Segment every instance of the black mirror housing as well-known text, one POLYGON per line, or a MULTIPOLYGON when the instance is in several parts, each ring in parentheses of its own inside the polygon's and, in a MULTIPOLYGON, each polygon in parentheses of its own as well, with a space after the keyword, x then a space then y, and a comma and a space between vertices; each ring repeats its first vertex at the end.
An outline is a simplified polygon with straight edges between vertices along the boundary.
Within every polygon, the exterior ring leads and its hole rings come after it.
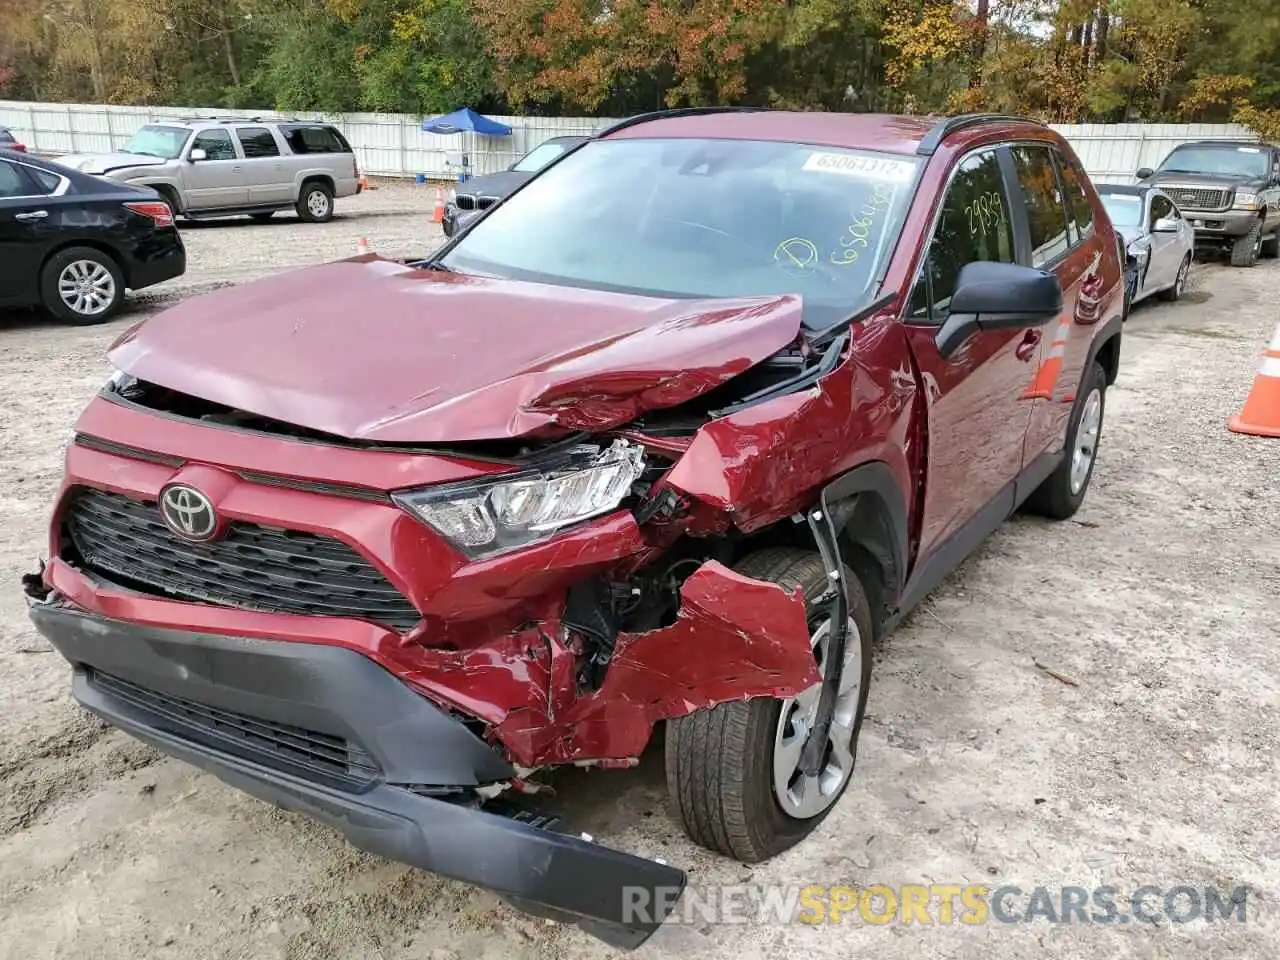
POLYGON ((1149 178, 1154 174, 1154 170, 1148 167, 1144 167, 1136 170, 1136 177, 1140 180, 1145 180, 1149 178))
POLYGON ((960 271, 949 308, 949 316, 937 333, 935 341, 942 356, 950 356, 968 338, 978 331, 1042 326, 1061 314, 1064 306, 1061 284, 1056 275, 1050 272, 1015 264, 979 261, 967 264, 960 271))

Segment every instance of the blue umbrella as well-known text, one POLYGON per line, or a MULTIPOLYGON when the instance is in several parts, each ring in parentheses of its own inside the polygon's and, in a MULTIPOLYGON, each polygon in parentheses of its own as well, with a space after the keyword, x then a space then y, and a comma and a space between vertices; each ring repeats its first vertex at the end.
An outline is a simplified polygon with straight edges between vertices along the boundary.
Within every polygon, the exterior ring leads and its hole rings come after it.
POLYGON ((509 136, 512 132, 510 127, 489 119, 466 107, 432 119, 424 120, 421 127, 423 131, 439 134, 453 134, 467 132, 495 136, 509 136))

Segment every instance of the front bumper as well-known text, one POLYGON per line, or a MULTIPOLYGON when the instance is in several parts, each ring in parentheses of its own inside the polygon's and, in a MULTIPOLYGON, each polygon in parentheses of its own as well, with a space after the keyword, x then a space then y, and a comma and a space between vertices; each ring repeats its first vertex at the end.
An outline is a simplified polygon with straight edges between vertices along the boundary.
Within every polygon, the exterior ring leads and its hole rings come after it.
POLYGON ((495 813, 468 802, 473 787, 512 776, 508 763, 466 726, 431 704, 363 655, 337 646, 264 640, 146 627, 86 613, 48 599, 31 605, 32 622, 74 668, 73 692, 77 700, 108 723, 261 799, 328 824, 362 850, 492 890, 526 912, 576 925, 613 946, 631 950, 646 941, 674 906, 687 879, 681 870, 561 833, 543 818, 517 812, 495 813), (634 916, 637 901, 666 907, 662 915, 634 916))
POLYGON ((1182 210, 1183 217, 1193 226, 1197 242, 1206 241, 1231 240, 1248 234, 1258 219, 1258 213, 1254 211, 1229 209, 1225 211, 1206 211, 1182 210))

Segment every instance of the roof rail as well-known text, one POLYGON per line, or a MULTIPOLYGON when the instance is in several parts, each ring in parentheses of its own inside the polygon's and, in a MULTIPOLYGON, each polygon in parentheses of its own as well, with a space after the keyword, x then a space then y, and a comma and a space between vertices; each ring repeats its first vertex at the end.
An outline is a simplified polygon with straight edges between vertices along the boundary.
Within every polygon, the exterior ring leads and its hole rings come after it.
POLYGON ((986 123, 1009 122, 1029 123, 1044 127, 1040 121, 1020 116, 991 113, 972 113, 948 117, 939 120, 920 142, 915 153, 920 156, 931 156, 947 136, 961 129, 986 123))
POLYGON ((688 107, 654 111, 636 115, 621 120, 592 134, 592 138, 599 138, 627 128, 648 122, 662 119, 689 116, 711 115, 727 113, 768 112, 774 108, 746 106, 711 106, 709 107, 688 107))

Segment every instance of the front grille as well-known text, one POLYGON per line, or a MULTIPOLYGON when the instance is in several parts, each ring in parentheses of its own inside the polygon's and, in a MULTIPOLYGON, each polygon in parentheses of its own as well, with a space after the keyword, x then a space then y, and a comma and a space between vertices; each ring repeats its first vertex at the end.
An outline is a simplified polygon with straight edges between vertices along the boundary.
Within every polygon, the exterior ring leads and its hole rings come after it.
POLYGON ((499 198, 495 197, 490 197, 482 196, 476 198, 476 205, 477 209, 482 210, 486 209, 496 203, 499 198))
POLYGON ((199 544, 177 537, 162 521, 156 504, 86 487, 74 494, 65 516, 64 552, 69 544, 77 555, 64 558, 106 578, 163 596, 262 611, 353 618, 374 621, 402 631, 412 628, 421 617, 415 607, 367 561, 347 545, 331 537, 237 521, 230 522, 223 538, 199 544))
POLYGON ((146 713, 152 725, 174 736, 279 770, 345 787, 365 787, 379 776, 377 764, 364 750, 344 738, 212 707, 156 691, 98 671, 89 673, 89 683, 97 689, 136 710, 146 713))
POLYGON ((470 210, 475 209, 475 196, 464 194, 457 194, 455 198, 456 207, 460 210, 470 210))
POLYGON ((1165 190, 1179 207, 1183 209, 1202 210, 1219 210, 1226 209, 1231 201, 1231 191, 1227 190, 1184 187, 1166 186, 1165 190))

